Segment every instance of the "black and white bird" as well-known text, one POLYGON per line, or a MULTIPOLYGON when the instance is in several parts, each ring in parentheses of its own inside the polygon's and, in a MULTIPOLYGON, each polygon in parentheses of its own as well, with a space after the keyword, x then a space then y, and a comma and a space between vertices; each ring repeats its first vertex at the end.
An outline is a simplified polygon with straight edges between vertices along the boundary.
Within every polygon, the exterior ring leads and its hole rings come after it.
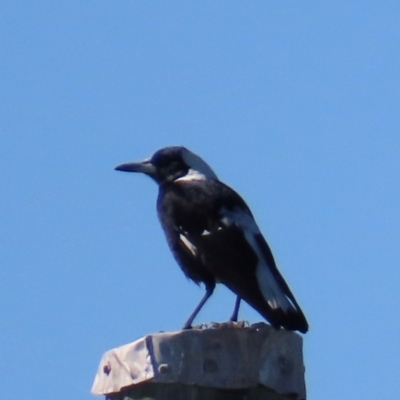
POLYGON ((244 201, 233 189, 221 182, 208 164, 198 156, 184 147, 177 146, 160 149, 150 159, 118 165, 115 169, 120 171, 144 173, 152 178, 159 186, 157 205, 158 216, 171 251, 186 276, 198 284, 204 283, 206 292, 182 329, 189 329, 198 313, 213 292, 217 283, 223 283, 238 296, 230 321, 237 321, 240 302, 242 298, 276 328, 282 327, 288 330, 295 330, 305 333, 308 329, 308 324, 304 315, 287 284, 278 270, 270 249, 259 229, 249 208, 244 201))

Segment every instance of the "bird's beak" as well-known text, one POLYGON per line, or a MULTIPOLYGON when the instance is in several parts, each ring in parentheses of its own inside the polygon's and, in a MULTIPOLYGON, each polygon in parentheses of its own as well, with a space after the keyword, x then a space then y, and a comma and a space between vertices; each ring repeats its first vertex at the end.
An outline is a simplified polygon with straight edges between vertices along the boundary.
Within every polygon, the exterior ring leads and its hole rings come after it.
POLYGON ((139 162, 134 162, 126 163, 119 165, 115 168, 115 170, 127 172, 138 172, 143 173, 152 177, 156 174, 156 170, 155 166, 151 163, 149 159, 139 162))

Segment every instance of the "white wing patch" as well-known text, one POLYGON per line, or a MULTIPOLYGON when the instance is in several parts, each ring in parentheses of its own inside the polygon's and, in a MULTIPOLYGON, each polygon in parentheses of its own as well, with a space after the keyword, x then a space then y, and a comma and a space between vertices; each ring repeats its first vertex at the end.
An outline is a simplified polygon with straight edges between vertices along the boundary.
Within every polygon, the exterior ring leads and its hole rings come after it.
POLYGON ((278 284, 269 267, 255 238, 256 235, 261 233, 254 219, 250 213, 241 209, 237 208, 233 210, 229 210, 223 209, 221 213, 222 216, 221 221, 225 226, 235 225, 242 229, 246 239, 253 249, 257 256, 259 261, 256 270, 256 277, 261 291, 265 299, 271 308, 276 309, 282 308, 285 311, 295 308, 289 298, 283 293, 278 284))
POLYGON ((237 208, 233 210, 228 210, 224 208, 220 211, 222 216, 221 221, 225 226, 235 225, 241 228, 245 233, 260 234, 260 231, 251 214, 244 210, 237 208))
POLYGON ((197 248, 182 234, 179 235, 180 239, 184 246, 195 256, 197 255, 197 248))
POLYGON ((191 167, 186 175, 175 180, 175 182, 184 181, 197 180, 218 179, 217 176, 208 164, 201 158, 199 156, 184 148, 182 151, 182 157, 187 166, 191 167))

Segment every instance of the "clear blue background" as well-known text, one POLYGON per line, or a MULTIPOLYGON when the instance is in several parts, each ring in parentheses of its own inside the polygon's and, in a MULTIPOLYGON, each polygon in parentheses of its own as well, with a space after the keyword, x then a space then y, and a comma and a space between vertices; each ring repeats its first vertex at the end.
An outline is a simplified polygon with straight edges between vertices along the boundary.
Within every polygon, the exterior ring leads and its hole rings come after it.
MULTIPOLYGON (((147 177, 115 172, 112 167, 122 162, 140 159, 167 145, 185 145, 208 161, 221 178, 241 193, 251 207, 274 252, 280 268, 309 319, 311 330, 304 338, 308 398, 328 400, 394 398, 400 391, 400 305, 399 280, 400 211, 400 3, 396 1, 315 2, 239 1, 27 1, 13 0, 0 5, 0 227, 0 295, 1 317, 0 342, 0 396, 8 400, 22 395, 43 399, 91 399, 90 389, 102 353, 152 332, 179 329, 204 292, 184 278, 168 250, 155 213, 156 187, 147 177)), ((231 313, 235 296, 221 286, 196 322, 224 321, 231 313)), ((246 305, 240 316, 254 323, 262 318, 246 305)))

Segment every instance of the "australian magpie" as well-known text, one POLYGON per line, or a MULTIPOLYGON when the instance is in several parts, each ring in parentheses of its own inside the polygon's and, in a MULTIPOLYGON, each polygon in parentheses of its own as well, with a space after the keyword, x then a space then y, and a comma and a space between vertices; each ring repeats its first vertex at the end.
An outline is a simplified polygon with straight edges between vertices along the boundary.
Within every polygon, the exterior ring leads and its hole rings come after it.
POLYGON ((308 330, 308 324, 304 315, 287 284, 278 270, 270 249, 259 229, 249 208, 244 201, 233 189, 221 182, 208 164, 198 156, 184 147, 174 146, 158 150, 152 157, 139 162, 133 162, 116 166, 116 170, 130 172, 141 172, 151 177, 159 186, 157 205, 158 216, 171 251, 186 276, 198 284, 203 282, 206 292, 182 329, 189 329, 199 311, 212 294, 217 283, 223 283, 238 296, 230 321, 237 321, 241 298, 246 301, 276 328, 282 327, 288 330, 297 330, 304 333, 308 330))

